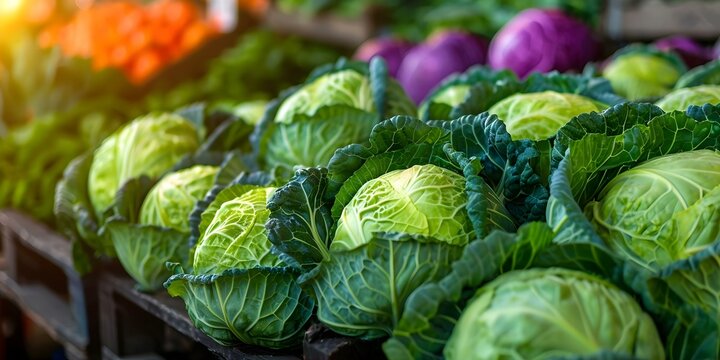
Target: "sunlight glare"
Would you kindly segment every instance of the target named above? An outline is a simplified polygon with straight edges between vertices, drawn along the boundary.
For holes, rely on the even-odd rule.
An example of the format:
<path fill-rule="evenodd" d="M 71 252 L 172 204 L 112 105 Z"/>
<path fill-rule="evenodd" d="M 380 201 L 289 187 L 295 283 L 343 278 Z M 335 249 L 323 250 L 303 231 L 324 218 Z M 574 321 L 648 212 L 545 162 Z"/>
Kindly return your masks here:
<path fill-rule="evenodd" d="M 23 2 L 23 0 L 0 0 L 0 15 L 11 15 L 17 13 L 21 7 Z"/>

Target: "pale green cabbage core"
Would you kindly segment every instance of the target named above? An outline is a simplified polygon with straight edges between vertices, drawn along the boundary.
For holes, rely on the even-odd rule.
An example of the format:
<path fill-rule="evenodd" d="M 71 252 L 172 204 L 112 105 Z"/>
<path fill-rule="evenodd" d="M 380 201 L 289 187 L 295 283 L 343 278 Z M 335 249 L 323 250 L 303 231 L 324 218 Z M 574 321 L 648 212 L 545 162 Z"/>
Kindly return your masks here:
<path fill-rule="evenodd" d="M 617 176 L 602 190 L 597 201 L 589 203 L 587 212 L 601 235 L 616 252 L 646 267 L 664 266 L 678 260 L 688 258 L 714 243 L 720 235 L 720 153 L 712 150 L 698 150 L 659 157 L 643 163 Z"/>
<path fill-rule="evenodd" d="M 276 255 L 271 252 L 272 245 L 266 235 L 265 224 L 269 216 L 269 211 L 266 207 L 267 200 L 276 190 L 272 187 L 261 187 L 247 191 L 233 200 L 222 203 L 214 215 L 209 225 L 197 245 L 194 256 L 194 273 L 199 274 L 210 274 L 219 273 L 228 269 L 248 269 L 258 267 L 273 267 L 282 266 L 283 262 Z"/>
<path fill-rule="evenodd" d="M 653 321 L 640 307 L 632 297 L 607 282 L 585 273 L 562 269 L 534 269 L 512 272 L 502 275 L 480 289 L 463 312 L 444 350 L 445 357 L 450 360 L 511 359 L 545 359 L 593 354 L 604 350 L 631 355 L 644 359 L 664 359 L 663 347 Z"/>
<path fill-rule="evenodd" d="M 720 85 L 703 85 L 699 86 L 679 89 L 672 92 L 656 103 L 660 108 L 667 112 L 678 110 L 681 111 L 685 111 L 689 106 L 694 105 L 699 106 L 707 104 L 715 105 L 720 104 Z"/>
<path fill-rule="evenodd" d="M 506 129 L 514 140 L 527 139 L 538 141 L 547 139 L 553 136 L 567 123 L 574 117 L 584 113 L 601 110 L 600 104 L 590 99 L 579 95 L 549 91 L 534 93 L 521 93 L 510 96 L 497 103 L 488 110 L 489 113 L 497 115 L 500 120 L 504 122 Z"/>
<path fill-rule="evenodd" d="M 177 115 L 168 114 L 157 116 L 146 116 L 135 120 L 103 141 L 94 154 L 93 162 L 90 168 L 88 182 L 88 189 L 91 202 L 97 214 L 101 214 L 113 203 L 117 191 L 127 180 L 144 175 L 154 178 L 161 176 L 183 157 L 195 151 L 200 146 L 200 140 L 195 127 L 191 122 Z"/>
<path fill-rule="evenodd" d="M 470 90 L 470 85 L 456 85 L 454 86 L 450 86 L 442 91 L 437 95 L 431 99 L 432 102 L 446 104 L 452 107 L 457 106 L 462 103 L 465 99 Z"/>
<path fill-rule="evenodd" d="M 451 171 L 434 165 L 417 165 L 407 169 L 392 171 L 367 182 L 361 187 L 347 206 L 343 209 L 331 247 L 332 250 L 353 249 L 370 242 L 374 232 L 396 232 L 428 236 L 447 243 L 457 245 L 465 245 L 474 235 L 466 209 L 468 199 L 465 189 L 465 178 Z"/>
<path fill-rule="evenodd" d="M 267 101 L 261 100 L 254 101 L 246 102 L 234 106 L 232 110 L 233 114 L 250 124 L 255 125 L 261 120 L 264 113 L 267 105 Z"/>
<path fill-rule="evenodd" d="M 610 63 L 603 71 L 603 76 L 610 81 L 612 88 L 617 94 L 626 98 L 631 101 L 638 100 L 661 97 L 670 91 L 681 75 L 677 68 L 669 61 L 660 57 L 649 54 L 629 54 L 617 58 Z"/>
<path fill-rule="evenodd" d="M 373 113 L 376 111 L 371 89 L 371 85 L 368 77 L 353 70 L 343 70 L 322 76 L 306 85 L 284 100 L 278 111 L 275 119 L 276 123 L 292 123 L 296 114 L 312 115 L 319 109 L 326 106 L 343 105 Z"/>
<path fill-rule="evenodd" d="M 161 179 L 150 191 L 143 202 L 140 213 L 140 224 L 153 225 L 175 229 L 182 232 L 190 233 L 189 216 L 197 201 L 202 199 L 213 185 L 215 176 L 219 169 L 214 166 L 198 165 L 169 174 Z"/>

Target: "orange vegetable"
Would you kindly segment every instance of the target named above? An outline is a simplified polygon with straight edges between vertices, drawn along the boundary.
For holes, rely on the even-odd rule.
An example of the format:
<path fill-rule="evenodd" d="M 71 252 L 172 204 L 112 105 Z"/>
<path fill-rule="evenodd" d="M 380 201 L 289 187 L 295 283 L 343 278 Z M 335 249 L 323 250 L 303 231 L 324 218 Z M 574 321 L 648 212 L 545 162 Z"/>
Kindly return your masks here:
<path fill-rule="evenodd" d="M 66 56 L 78 56 L 91 58 L 94 68 L 99 70 L 111 66 L 123 70 L 131 81 L 139 83 L 147 79 L 163 67 L 196 47 L 217 31 L 206 21 L 200 11 L 189 0 L 158 0 L 149 5 L 142 5 L 132 0 L 116 0 L 97 3 L 79 10 L 69 22 L 59 27 L 48 27 L 38 38 L 38 43 L 44 47 L 59 46 Z M 54 2 L 55 0 L 40 0 Z"/>
<path fill-rule="evenodd" d="M 155 50 L 150 49 L 141 53 L 135 60 L 130 69 L 130 80 L 136 83 L 141 83 L 160 69 L 162 68 L 163 62 L 162 56 Z"/>

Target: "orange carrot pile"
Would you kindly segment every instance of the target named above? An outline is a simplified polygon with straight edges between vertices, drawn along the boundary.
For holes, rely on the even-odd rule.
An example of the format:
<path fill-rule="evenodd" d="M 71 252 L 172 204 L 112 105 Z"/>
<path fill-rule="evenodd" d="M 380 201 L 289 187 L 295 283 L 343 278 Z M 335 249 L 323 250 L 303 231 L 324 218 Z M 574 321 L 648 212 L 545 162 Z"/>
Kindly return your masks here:
<path fill-rule="evenodd" d="M 66 56 L 76 56 L 92 59 L 93 67 L 98 70 L 109 67 L 120 68 L 133 83 L 142 83 L 166 65 L 173 62 L 195 48 L 217 32 L 216 27 L 204 19 L 198 8 L 184 0 L 158 0 L 149 5 L 141 5 L 134 1 L 124 0 L 118 0 L 97 4 L 77 12 L 69 22 L 49 28 L 39 36 L 40 45 L 44 47 L 59 46 Z"/>

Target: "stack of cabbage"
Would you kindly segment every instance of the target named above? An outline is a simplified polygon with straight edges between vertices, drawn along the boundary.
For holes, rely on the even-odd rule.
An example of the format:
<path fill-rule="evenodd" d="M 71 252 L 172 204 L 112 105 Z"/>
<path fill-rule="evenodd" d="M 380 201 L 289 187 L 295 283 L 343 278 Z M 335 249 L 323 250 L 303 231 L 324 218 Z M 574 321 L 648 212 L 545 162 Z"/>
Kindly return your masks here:
<path fill-rule="evenodd" d="M 72 164 L 58 188 L 58 216 L 80 248 L 117 257 L 143 290 L 155 290 L 162 282 L 169 293 L 182 298 L 194 325 L 220 343 L 296 349 L 309 323 L 315 320 L 341 335 L 383 340 L 383 350 L 390 359 L 607 358 L 700 359 L 720 357 L 720 208 L 720 105 L 705 104 L 718 102 L 713 65 L 665 88 L 657 104 L 627 102 L 612 90 L 616 83 L 591 74 L 535 74 L 522 81 L 510 73 L 476 68 L 450 79 L 435 89 L 417 111 L 379 59 L 366 64 L 342 61 L 314 71 L 305 83 L 288 90 L 270 103 L 249 137 L 248 123 L 231 119 L 221 124 L 199 116 L 165 115 L 161 121 L 140 118 L 109 138 L 94 152 Z M 90 262 L 78 251 L 78 265 Z"/>

